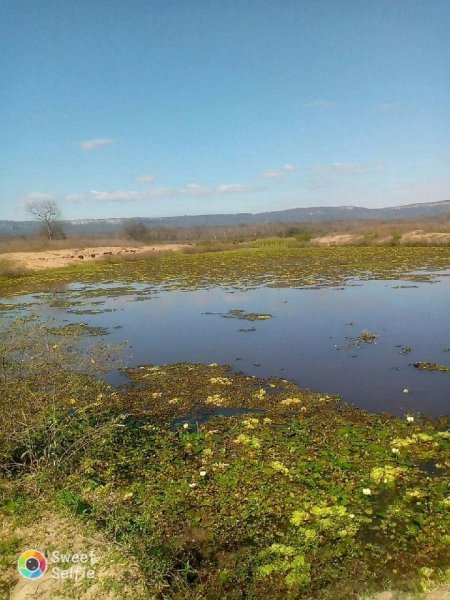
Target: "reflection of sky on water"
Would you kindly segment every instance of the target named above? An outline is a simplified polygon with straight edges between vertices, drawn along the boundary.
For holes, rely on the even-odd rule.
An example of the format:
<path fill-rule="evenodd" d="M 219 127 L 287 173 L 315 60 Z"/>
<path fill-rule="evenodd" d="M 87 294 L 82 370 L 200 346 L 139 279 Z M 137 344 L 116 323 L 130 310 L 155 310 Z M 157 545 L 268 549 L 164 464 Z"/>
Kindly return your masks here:
<path fill-rule="evenodd" d="M 45 293 L 30 310 L 43 318 L 54 317 L 57 323 L 80 322 L 111 328 L 107 341 L 113 343 L 127 340 L 132 348 L 125 353 L 128 364 L 155 363 L 168 363 L 180 361 L 226 363 L 249 374 L 264 376 L 276 375 L 293 380 L 302 386 L 340 395 L 347 401 L 373 411 L 386 411 L 398 414 L 416 410 L 432 415 L 449 414 L 450 394 L 450 374 L 418 371 L 408 364 L 421 360 L 450 364 L 450 353 L 444 351 L 450 347 L 450 278 L 443 276 L 440 281 L 433 283 L 385 281 L 367 281 L 343 289 L 323 288 L 318 289 L 264 288 L 233 292 L 220 288 L 190 292 L 181 291 L 159 292 L 142 301 L 137 301 L 133 295 L 91 298 L 93 302 L 101 299 L 105 303 L 94 307 L 89 304 L 77 308 L 115 309 L 113 313 L 72 315 L 63 308 L 50 308 L 52 294 Z M 223 318 L 219 315 L 205 315 L 204 312 L 224 313 L 237 308 L 248 312 L 273 313 L 274 319 L 258 322 Z M 364 328 L 374 332 L 379 336 L 374 344 L 349 347 L 350 339 L 358 336 Z M 72 283 L 70 293 L 57 293 L 52 298 L 69 299 L 75 289 L 78 295 L 84 286 Z M 3 302 L 28 302 L 32 296 L 21 296 Z M 397 345 L 413 347 L 410 354 L 402 355 Z M 252 327 L 257 331 L 246 333 L 237 330 Z M 146 285 L 138 284 L 134 289 L 143 291 Z M 403 388 L 409 388 L 410 394 L 403 394 Z M 417 286 L 394 289 L 399 285 Z M 117 288 L 117 284 L 104 287 Z"/>

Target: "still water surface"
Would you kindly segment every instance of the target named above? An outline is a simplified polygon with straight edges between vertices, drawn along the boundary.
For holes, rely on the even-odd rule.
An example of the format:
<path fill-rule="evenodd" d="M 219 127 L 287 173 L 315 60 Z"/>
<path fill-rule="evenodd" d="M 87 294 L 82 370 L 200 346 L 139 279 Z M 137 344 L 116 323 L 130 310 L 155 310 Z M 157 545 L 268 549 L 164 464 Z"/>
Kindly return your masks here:
<path fill-rule="evenodd" d="M 85 301 L 80 314 L 67 312 L 74 309 L 50 307 L 53 301 L 82 297 L 99 286 L 72 284 L 57 292 L 14 298 L 15 304 L 30 301 L 36 304 L 25 310 L 39 315 L 42 319 L 55 318 L 55 325 L 80 322 L 107 328 L 110 332 L 106 339 L 112 343 L 128 341 L 123 360 L 130 366 L 146 363 L 162 364 L 182 361 L 227 364 L 250 375 L 277 376 L 295 381 L 303 387 L 341 395 L 345 401 L 374 412 L 386 411 L 395 414 L 419 412 L 432 416 L 450 413 L 450 373 L 418 371 L 410 365 L 418 360 L 450 364 L 450 316 L 450 277 L 448 272 L 439 274 L 434 282 L 378 281 L 354 281 L 342 288 L 267 288 L 232 290 L 219 287 L 194 291 L 163 291 L 141 295 L 143 284 L 133 286 L 137 294 L 109 294 L 107 285 L 104 294 Z M 233 309 L 274 315 L 270 320 L 252 322 L 205 313 L 226 313 Z M 353 341 L 365 328 L 379 336 L 372 344 L 356 345 Z M 123 376 L 113 372 L 109 380 L 115 384 L 123 381 Z M 84 309 L 99 310 L 98 314 L 83 314 Z M 410 352 L 403 354 L 405 348 L 411 348 Z"/>

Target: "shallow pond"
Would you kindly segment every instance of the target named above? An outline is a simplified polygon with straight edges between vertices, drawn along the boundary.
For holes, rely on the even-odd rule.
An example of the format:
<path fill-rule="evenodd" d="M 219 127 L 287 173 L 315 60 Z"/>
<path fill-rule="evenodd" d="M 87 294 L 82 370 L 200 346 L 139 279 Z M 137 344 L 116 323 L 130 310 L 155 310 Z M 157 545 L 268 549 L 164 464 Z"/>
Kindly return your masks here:
<path fill-rule="evenodd" d="M 109 330 L 108 343 L 129 342 L 123 358 L 129 366 L 145 363 L 163 364 L 182 361 L 227 364 L 250 375 L 283 377 L 304 387 L 341 395 L 345 401 L 374 412 L 386 411 L 396 415 L 418 411 L 433 416 L 450 413 L 450 373 L 418 371 L 410 363 L 427 361 L 450 365 L 450 272 L 441 272 L 430 282 L 393 281 L 350 281 L 343 287 L 278 288 L 260 287 L 237 290 L 216 287 L 194 291 L 161 291 L 147 288 L 143 283 L 99 285 L 70 284 L 54 291 L 3 299 L 3 316 L 37 314 L 43 321 L 52 318 L 57 326 L 80 322 Z M 235 309 L 273 317 L 252 321 L 236 318 L 223 318 Z M 359 341 L 358 337 L 364 329 L 378 336 L 370 343 Z M 110 382 L 119 383 L 125 379 L 118 372 L 109 376 Z M 10 303 L 19 307 L 18 311 L 8 310 Z"/>

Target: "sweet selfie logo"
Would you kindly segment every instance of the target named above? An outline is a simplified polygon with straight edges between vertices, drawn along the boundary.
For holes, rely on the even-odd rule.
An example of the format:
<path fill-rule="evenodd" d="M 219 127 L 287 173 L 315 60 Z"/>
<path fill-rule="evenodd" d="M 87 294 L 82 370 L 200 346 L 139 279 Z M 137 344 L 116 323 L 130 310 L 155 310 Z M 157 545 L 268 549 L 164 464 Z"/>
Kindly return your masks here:
<path fill-rule="evenodd" d="M 42 553 L 36 550 L 27 550 L 21 554 L 18 560 L 18 569 L 20 574 L 26 579 L 35 580 L 43 576 L 48 570 L 51 578 L 56 579 L 69 579 L 77 581 L 85 578 L 90 579 L 95 578 L 95 572 L 91 566 L 96 563 L 94 551 L 90 551 L 87 553 L 62 553 L 56 550 L 51 552 L 47 557 Z"/>
<path fill-rule="evenodd" d="M 43 576 L 47 569 L 47 559 L 42 553 L 36 550 L 27 550 L 21 554 L 18 560 L 18 569 L 20 574 L 27 579 L 37 579 Z"/>

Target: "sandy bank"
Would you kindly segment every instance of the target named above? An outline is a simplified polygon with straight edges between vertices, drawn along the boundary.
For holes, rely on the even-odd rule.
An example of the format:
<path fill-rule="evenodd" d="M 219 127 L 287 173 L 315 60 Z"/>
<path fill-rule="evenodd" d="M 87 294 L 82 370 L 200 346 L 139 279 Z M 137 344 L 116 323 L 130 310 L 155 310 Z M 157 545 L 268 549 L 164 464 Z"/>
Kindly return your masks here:
<path fill-rule="evenodd" d="M 160 244 L 139 247 L 125 246 L 112 246 L 75 248 L 59 250 L 50 250 L 39 252 L 16 252 L 0 254 L 0 260 L 4 260 L 23 267 L 34 270 L 63 267 L 88 261 L 100 260 L 116 256 L 119 257 L 133 254 L 137 255 L 145 253 L 168 251 L 179 251 L 187 247 L 187 245 L 179 244 Z"/>

